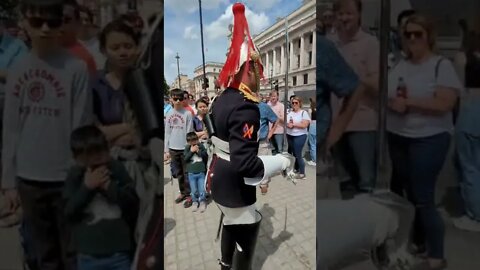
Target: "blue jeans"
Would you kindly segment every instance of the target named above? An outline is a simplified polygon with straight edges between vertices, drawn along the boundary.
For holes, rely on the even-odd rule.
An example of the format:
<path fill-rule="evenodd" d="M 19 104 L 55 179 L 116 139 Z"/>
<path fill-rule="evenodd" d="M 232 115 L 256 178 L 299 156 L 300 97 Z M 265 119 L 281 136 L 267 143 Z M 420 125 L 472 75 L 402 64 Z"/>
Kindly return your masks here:
<path fill-rule="evenodd" d="M 375 188 L 376 182 L 376 163 L 377 159 L 376 154 L 376 131 L 363 131 L 361 132 L 349 132 L 344 134 L 342 138 L 333 149 L 334 157 L 339 161 L 341 165 L 347 173 L 350 179 L 357 187 L 360 192 L 370 192 Z"/>
<path fill-rule="evenodd" d="M 78 268 L 77 270 L 131 270 L 131 261 L 130 256 L 126 253 L 117 253 L 109 257 L 95 257 L 83 254 L 78 254 L 77 258 Z"/>
<path fill-rule="evenodd" d="M 435 203 L 435 189 L 438 176 L 444 164 L 449 148 L 451 135 L 448 133 L 443 133 L 429 137 L 419 138 L 409 138 L 389 133 L 388 137 L 389 141 L 389 150 L 392 162 L 392 170 L 391 187 L 392 191 L 402 196 L 406 195 L 409 201 L 413 203 L 416 208 L 413 236 L 413 242 L 418 245 L 426 246 L 429 258 L 444 259 L 444 244 L 445 228 L 443 220 L 437 210 Z"/>
<path fill-rule="evenodd" d="M 292 154 L 295 158 L 295 162 L 294 169 L 298 171 L 301 174 L 305 174 L 305 163 L 302 156 L 303 148 L 305 144 L 307 137 L 306 133 L 305 135 L 295 136 L 287 135 L 288 148 L 288 152 Z"/>
<path fill-rule="evenodd" d="M 459 181 L 461 196 L 463 200 L 466 214 L 468 216 L 472 219 L 480 222 L 480 136 L 471 135 L 465 132 L 457 132 L 455 137 L 456 145 L 456 166 L 459 177 Z"/>
<path fill-rule="evenodd" d="M 480 125 L 478 125 L 480 118 L 480 96 L 467 96 L 461 100 L 456 129 L 455 142 L 456 149 L 455 152 L 456 161 L 455 163 L 458 174 L 461 194 L 464 204 L 466 215 L 472 219 L 480 222 Z"/>
<path fill-rule="evenodd" d="M 193 202 L 202 202 L 206 200 L 205 193 L 205 188 L 204 183 L 206 174 L 202 172 L 203 173 L 188 173 L 188 178 L 190 185 L 191 193 L 191 197 Z"/>
<path fill-rule="evenodd" d="M 284 139 L 284 135 L 282 134 L 274 134 L 271 139 L 272 147 L 273 145 L 272 151 L 272 153 L 273 155 L 284 152 L 283 151 Z"/>
<path fill-rule="evenodd" d="M 309 136 L 308 138 L 310 155 L 313 162 L 316 162 L 317 158 L 316 157 L 316 121 L 312 121 L 310 124 L 309 129 Z"/>

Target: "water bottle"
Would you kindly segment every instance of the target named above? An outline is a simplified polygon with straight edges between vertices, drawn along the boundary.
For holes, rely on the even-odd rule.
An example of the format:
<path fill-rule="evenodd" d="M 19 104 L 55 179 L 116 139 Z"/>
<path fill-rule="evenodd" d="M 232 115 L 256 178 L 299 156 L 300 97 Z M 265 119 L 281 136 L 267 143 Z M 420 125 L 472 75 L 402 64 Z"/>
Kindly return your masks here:
<path fill-rule="evenodd" d="M 402 98 L 407 98 L 408 94 L 407 91 L 407 87 L 405 82 L 403 78 L 404 77 L 400 77 L 398 81 L 398 83 L 396 93 L 397 97 Z"/>

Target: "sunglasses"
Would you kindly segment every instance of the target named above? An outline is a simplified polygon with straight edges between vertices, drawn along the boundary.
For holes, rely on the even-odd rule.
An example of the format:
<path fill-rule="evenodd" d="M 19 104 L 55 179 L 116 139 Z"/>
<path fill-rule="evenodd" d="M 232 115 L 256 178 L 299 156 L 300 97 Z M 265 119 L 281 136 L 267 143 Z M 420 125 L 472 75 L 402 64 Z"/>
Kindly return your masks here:
<path fill-rule="evenodd" d="M 293 104 L 296 105 L 294 104 L 298 104 L 300 103 L 295 101 L 291 103 Z"/>
<path fill-rule="evenodd" d="M 176 102 L 177 101 L 182 101 L 185 99 L 182 97 L 176 97 L 171 99 Z"/>
<path fill-rule="evenodd" d="M 51 18 L 45 19 L 47 18 L 34 17 L 30 17 L 28 18 L 27 18 L 29 25 L 34 28 L 41 28 L 45 23 L 49 28 L 53 29 L 57 28 L 61 27 L 63 22 L 62 18 Z"/>
<path fill-rule="evenodd" d="M 404 31 L 404 37 L 408 39 L 411 39 L 413 37 L 415 39 L 419 39 L 423 37 L 424 33 L 421 31 Z"/>

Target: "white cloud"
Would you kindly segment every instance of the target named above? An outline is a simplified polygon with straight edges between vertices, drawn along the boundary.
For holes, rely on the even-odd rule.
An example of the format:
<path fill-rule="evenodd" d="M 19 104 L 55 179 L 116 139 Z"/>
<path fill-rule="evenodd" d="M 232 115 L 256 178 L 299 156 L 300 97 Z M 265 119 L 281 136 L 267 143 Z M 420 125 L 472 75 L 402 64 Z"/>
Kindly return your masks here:
<path fill-rule="evenodd" d="M 223 38 L 227 39 L 229 33 L 228 26 L 233 23 L 233 18 L 232 5 L 229 5 L 224 13 L 218 19 L 206 26 L 206 34 L 208 39 L 213 40 L 219 38 Z M 258 33 L 270 25 L 270 20 L 268 16 L 264 13 L 256 13 L 252 11 L 246 6 L 245 16 L 246 15 L 251 35 Z"/>
<path fill-rule="evenodd" d="M 265 11 L 269 10 L 280 3 L 282 1 L 280 0 L 244 0 L 246 6 L 247 6 L 253 9 L 254 10 L 261 11 Z"/>
<path fill-rule="evenodd" d="M 198 10 L 199 6 L 199 4 L 198 0 L 165 0 L 165 4 L 166 8 L 170 9 L 177 12 L 181 13 L 183 12 L 192 13 Z M 205 9 L 213 9 L 217 8 L 222 4 L 227 4 L 229 0 L 203 0 L 202 3 L 202 10 Z"/>
<path fill-rule="evenodd" d="M 173 56 L 174 52 L 170 48 L 166 47 L 164 47 L 164 59 L 167 59 Z"/>
<path fill-rule="evenodd" d="M 184 31 L 184 36 L 182 36 L 186 39 L 190 39 L 194 40 L 195 39 L 199 39 L 199 35 L 196 33 L 198 32 L 197 29 L 193 29 L 195 28 L 195 25 L 190 25 L 192 26 L 187 26 Z"/>

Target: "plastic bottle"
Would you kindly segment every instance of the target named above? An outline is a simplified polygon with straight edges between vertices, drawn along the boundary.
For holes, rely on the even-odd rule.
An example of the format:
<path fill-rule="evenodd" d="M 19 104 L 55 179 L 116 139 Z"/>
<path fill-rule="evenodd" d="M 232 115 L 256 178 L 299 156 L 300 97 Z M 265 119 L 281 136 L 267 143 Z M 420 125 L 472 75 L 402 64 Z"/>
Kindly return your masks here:
<path fill-rule="evenodd" d="M 403 98 L 407 98 L 408 97 L 408 93 L 406 84 L 403 78 L 404 77 L 400 77 L 398 81 L 398 83 L 396 93 L 397 97 Z"/>

